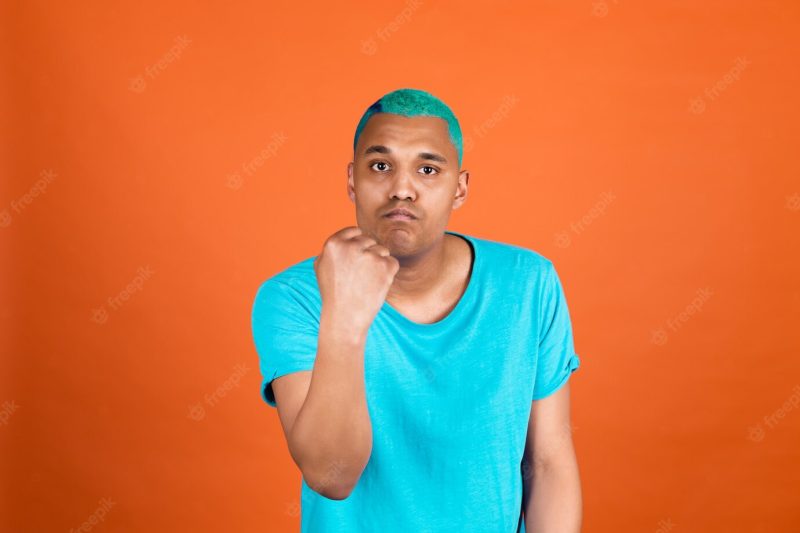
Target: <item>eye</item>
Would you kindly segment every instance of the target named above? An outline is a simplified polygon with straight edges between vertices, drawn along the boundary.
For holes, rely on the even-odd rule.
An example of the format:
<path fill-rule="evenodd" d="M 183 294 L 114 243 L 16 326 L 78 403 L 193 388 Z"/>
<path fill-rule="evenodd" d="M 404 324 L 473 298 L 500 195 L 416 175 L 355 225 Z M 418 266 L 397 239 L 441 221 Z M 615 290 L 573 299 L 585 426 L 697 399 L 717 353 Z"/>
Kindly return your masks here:
<path fill-rule="evenodd" d="M 426 175 L 431 175 L 438 174 L 439 170 L 434 167 L 430 166 L 422 166 L 421 169 L 422 173 Z"/>
<path fill-rule="evenodd" d="M 382 172 L 388 170 L 388 165 L 386 162 L 380 161 L 376 161 L 370 165 L 370 168 L 377 171 Z"/>

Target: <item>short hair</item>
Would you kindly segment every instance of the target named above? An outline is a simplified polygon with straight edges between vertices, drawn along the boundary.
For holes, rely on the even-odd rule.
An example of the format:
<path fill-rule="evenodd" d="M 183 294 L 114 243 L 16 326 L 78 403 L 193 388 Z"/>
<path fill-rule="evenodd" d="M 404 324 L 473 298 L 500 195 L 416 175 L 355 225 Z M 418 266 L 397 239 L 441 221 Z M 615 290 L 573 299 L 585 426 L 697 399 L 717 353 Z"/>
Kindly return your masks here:
<path fill-rule="evenodd" d="M 356 128 L 353 144 L 354 155 L 359 137 L 369 118 L 376 113 L 388 113 L 402 115 L 407 117 L 422 116 L 431 116 L 441 118 L 447 122 L 450 140 L 455 147 L 458 155 L 458 163 L 460 169 L 463 155 L 463 141 L 461 129 L 457 118 L 450 108 L 440 99 L 426 91 L 410 88 L 401 88 L 388 93 L 369 106 L 362 116 Z"/>

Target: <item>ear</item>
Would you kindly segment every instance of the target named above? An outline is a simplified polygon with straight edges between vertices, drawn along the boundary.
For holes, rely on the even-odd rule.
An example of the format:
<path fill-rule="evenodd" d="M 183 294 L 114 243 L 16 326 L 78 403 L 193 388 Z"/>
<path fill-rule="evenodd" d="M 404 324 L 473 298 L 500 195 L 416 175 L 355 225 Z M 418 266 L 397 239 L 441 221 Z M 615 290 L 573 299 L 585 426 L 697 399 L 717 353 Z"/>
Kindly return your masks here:
<path fill-rule="evenodd" d="M 460 171 L 459 173 L 457 186 L 456 193 L 452 208 L 454 210 L 459 208 L 466 200 L 468 192 L 469 171 L 465 169 Z"/>
<path fill-rule="evenodd" d="M 351 202 L 355 202 L 355 192 L 353 170 L 354 166 L 354 162 L 352 160 L 347 167 L 347 173 L 348 177 L 347 184 L 347 189 L 348 197 L 350 198 Z"/>

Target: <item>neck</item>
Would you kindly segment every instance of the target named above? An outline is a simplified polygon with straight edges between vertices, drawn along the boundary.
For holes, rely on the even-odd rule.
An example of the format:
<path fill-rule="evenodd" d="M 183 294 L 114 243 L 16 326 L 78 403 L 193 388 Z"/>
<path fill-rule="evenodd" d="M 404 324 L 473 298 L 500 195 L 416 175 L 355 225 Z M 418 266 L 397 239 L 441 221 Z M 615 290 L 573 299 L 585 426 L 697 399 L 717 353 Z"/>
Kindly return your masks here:
<path fill-rule="evenodd" d="M 421 296 L 432 292 L 445 281 L 448 264 L 452 258 L 449 245 L 451 236 L 445 234 L 426 249 L 412 256 L 397 257 L 400 266 L 387 295 L 387 300 L 393 300 L 397 301 Z"/>

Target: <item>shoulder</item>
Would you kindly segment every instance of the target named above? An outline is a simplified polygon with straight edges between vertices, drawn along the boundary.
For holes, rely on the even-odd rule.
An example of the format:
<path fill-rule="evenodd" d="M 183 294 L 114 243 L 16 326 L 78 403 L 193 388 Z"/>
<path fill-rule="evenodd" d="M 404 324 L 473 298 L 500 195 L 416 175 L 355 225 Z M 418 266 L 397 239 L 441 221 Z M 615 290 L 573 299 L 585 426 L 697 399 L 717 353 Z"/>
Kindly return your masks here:
<path fill-rule="evenodd" d="M 521 245 L 468 235 L 480 247 L 478 252 L 483 254 L 484 263 L 491 270 L 511 274 L 515 277 L 537 277 L 549 275 L 554 269 L 553 263 L 550 259 L 534 249 Z"/>
<path fill-rule="evenodd" d="M 255 297 L 255 306 L 259 307 L 266 303 L 278 303 L 299 305 L 313 313 L 319 309 L 321 300 L 313 263 L 317 256 L 312 256 L 289 266 L 267 278 L 258 286 Z"/>
<path fill-rule="evenodd" d="M 282 284 L 292 286 L 304 287 L 310 284 L 316 286 L 316 276 L 313 264 L 317 256 L 312 256 L 289 266 L 267 278 L 264 283 Z"/>

